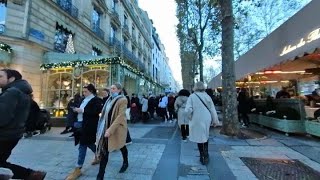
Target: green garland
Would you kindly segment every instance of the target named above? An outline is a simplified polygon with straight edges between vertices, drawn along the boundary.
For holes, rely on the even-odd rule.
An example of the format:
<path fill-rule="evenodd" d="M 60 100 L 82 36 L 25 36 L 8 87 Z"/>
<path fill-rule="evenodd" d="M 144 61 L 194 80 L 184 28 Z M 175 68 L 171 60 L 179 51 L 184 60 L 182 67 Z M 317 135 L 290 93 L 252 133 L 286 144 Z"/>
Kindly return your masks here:
<path fill-rule="evenodd" d="M 154 85 L 157 85 L 161 87 L 161 85 L 156 82 L 152 80 L 152 78 L 146 75 L 142 72 L 128 64 L 122 59 L 119 57 L 114 57 L 112 58 L 103 58 L 91 60 L 87 60 L 82 61 L 80 60 L 64 62 L 55 63 L 41 64 L 40 67 L 41 70 L 45 70 L 57 68 L 70 67 L 81 67 L 89 65 L 93 65 L 110 64 L 119 64 L 123 67 L 150 82 Z"/>
<path fill-rule="evenodd" d="M 0 42 L 0 50 L 5 51 L 9 53 L 13 52 L 12 51 L 11 45 L 10 47 L 8 44 L 7 44 Z"/>

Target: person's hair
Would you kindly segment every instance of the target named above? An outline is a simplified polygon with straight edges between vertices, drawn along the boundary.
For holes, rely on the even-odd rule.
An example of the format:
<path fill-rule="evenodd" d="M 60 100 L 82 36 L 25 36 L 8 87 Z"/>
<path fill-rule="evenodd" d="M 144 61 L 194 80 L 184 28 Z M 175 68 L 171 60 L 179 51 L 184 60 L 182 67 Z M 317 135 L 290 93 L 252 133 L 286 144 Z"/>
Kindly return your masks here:
<path fill-rule="evenodd" d="M 190 96 L 190 92 L 189 91 L 185 89 L 181 89 L 178 94 L 178 96 L 185 96 L 189 97 Z"/>
<path fill-rule="evenodd" d="M 117 89 L 122 90 L 123 88 L 121 84 L 119 83 L 115 83 L 112 85 L 116 86 Z"/>
<path fill-rule="evenodd" d="M 107 88 L 104 88 L 103 91 L 105 91 L 109 93 L 111 91 Z"/>
<path fill-rule="evenodd" d="M 8 79 L 12 77 L 16 78 L 14 79 L 17 80 L 21 80 L 22 78 L 22 77 L 21 73 L 16 70 L 10 69 L 1 69 L 0 71 L 4 71 L 7 75 L 7 79 Z"/>
<path fill-rule="evenodd" d="M 205 91 L 205 86 L 203 82 L 199 81 L 195 83 L 193 90 L 196 92 L 196 91 L 201 92 Z"/>
<path fill-rule="evenodd" d="M 126 90 L 125 89 L 124 87 L 122 90 L 122 94 L 125 96 L 127 96 L 128 95 Z"/>
<path fill-rule="evenodd" d="M 88 89 L 88 92 L 89 90 L 92 94 L 96 94 L 97 91 L 93 84 L 89 84 L 83 87 L 84 88 Z"/>

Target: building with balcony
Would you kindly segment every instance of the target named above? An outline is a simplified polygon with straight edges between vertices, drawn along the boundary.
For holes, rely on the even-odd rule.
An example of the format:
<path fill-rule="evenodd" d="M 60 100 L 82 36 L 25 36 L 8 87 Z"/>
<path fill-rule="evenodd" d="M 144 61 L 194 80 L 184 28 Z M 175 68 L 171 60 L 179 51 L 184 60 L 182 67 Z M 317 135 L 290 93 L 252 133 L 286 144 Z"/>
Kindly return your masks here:
<path fill-rule="evenodd" d="M 139 8 L 137 2 L 133 0 L 45 0 L 38 1 L 25 0 L 0 0 L 0 45 L 6 47 L 6 51 L 0 51 L 0 66 L 13 68 L 19 70 L 25 79 L 29 81 L 33 87 L 35 100 L 43 107 L 55 111 L 65 108 L 69 98 L 75 94 L 82 92 L 82 87 L 86 84 L 93 83 L 97 88 L 99 92 L 104 88 L 115 82 L 121 82 L 129 93 L 136 93 L 145 94 L 151 91 L 155 93 L 163 92 L 164 88 L 156 81 L 151 78 L 148 68 L 150 67 L 152 46 L 151 39 L 151 26 L 147 23 L 148 18 L 147 14 Z"/>

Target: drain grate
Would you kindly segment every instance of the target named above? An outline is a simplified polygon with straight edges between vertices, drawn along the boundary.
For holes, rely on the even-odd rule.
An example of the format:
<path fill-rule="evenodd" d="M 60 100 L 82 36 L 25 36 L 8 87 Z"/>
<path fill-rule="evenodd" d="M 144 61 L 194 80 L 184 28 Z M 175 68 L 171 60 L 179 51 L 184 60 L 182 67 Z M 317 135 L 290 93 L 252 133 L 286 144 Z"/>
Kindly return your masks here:
<path fill-rule="evenodd" d="M 245 164 L 255 175 L 259 180 L 279 180 L 277 179 L 286 180 L 319 180 L 320 178 L 320 172 L 318 172 L 302 163 L 298 160 L 273 159 L 256 158 L 252 158 L 242 157 L 241 159 Z"/>

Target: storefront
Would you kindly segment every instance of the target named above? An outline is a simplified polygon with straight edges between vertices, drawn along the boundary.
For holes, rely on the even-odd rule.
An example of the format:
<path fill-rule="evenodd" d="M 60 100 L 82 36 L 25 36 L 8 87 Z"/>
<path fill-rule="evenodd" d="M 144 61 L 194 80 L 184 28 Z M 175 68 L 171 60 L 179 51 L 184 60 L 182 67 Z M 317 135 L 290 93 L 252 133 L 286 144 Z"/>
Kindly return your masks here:
<path fill-rule="evenodd" d="M 319 86 L 318 84 L 320 72 L 317 68 L 320 64 L 320 50 L 318 49 L 320 46 L 320 23 L 313 20 L 315 17 L 319 17 L 320 13 L 317 7 L 320 7 L 320 1 L 313 0 L 282 25 L 264 39 L 249 51 L 240 57 L 235 63 L 235 74 L 238 87 L 243 87 L 250 88 L 256 93 L 251 95 L 264 93 L 269 95 L 273 95 L 284 86 L 291 86 L 292 95 L 297 95 L 309 93 Z M 222 86 L 222 77 L 220 73 L 210 81 L 208 86 L 215 89 Z"/>
<path fill-rule="evenodd" d="M 163 88 L 158 84 L 154 82 L 148 77 L 146 76 L 137 69 L 127 64 L 125 61 L 118 57 L 97 57 L 96 59 L 74 60 L 42 64 L 41 69 L 43 72 L 42 85 L 42 95 L 40 105 L 41 108 L 48 109 L 53 116 L 58 117 L 66 116 L 66 107 L 69 100 L 77 93 L 81 94 L 83 86 L 91 83 L 96 86 L 98 96 L 101 96 L 102 89 L 109 87 L 112 83 L 119 82 L 124 85 L 125 88 L 129 95 L 135 93 L 139 95 L 152 93 L 156 93 Z"/>
<path fill-rule="evenodd" d="M 320 80 L 320 23 L 314 19 L 320 16 L 320 12 L 317 7 L 320 7 L 320 1 L 313 0 L 300 11 L 264 39 L 235 62 L 235 74 L 238 87 L 249 89 L 251 95 L 260 98 L 255 100 L 257 107 L 257 114 L 252 115 L 251 121 L 255 123 L 285 132 L 288 136 L 289 133 L 308 133 L 313 135 L 320 136 L 320 118 L 314 117 L 314 113 L 320 107 L 313 107 L 318 103 L 310 103 L 310 101 L 316 100 L 320 102 L 320 90 L 318 96 L 315 90 L 319 88 Z M 271 96 L 275 97 L 276 93 L 283 87 L 287 87 L 291 97 L 290 99 L 274 99 L 271 109 L 275 110 L 275 114 L 270 114 L 266 113 L 271 102 L 266 100 L 266 96 Z M 208 85 L 212 88 L 216 88 L 221 87 L 223 79 L 220 73 L 219 75 L 212 79 Z"/>

